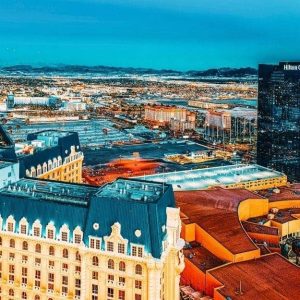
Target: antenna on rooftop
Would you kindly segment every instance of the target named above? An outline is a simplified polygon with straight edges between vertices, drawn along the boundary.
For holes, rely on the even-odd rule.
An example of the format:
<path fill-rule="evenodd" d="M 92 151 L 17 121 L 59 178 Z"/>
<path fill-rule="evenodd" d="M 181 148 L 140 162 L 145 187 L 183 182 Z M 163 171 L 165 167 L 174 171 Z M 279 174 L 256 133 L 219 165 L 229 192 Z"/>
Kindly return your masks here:
<path fill-rule="evenodd" d="M 235 294 L 238 295 L 243 295 L 242 286 L 242 282 L 240 279 L 239 284 L 239 286 L 236 290 Z"/>

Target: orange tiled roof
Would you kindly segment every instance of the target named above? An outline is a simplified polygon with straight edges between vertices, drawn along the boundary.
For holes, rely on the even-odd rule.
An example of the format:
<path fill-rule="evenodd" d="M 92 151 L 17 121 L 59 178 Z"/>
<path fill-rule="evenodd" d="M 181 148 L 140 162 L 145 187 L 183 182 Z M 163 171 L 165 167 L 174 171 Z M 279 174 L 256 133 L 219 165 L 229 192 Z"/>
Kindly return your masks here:
<path fill-rule="evenodd" d="M 256 250 L 257 248 L 245 232 L 238 218 L 237 209 L 240 202 L 247 199 L 260 199 L 262 197 L 244 189 L 224 190 L 226 189 L 216 188 L 218 189 L 195 191 L 175 192 L 176 205 L 181 209 L 183 222 L 187 224 L 190 223 L 196 223 L 233 254 L 241 253 Z"/>
<path fill-rule="evenodd" d="M 220 288 L 218 290 L 225 298 L 249 300 L 257 299 L 262 300 L 268 300 L 299 299 L 300 291 L 300 283 L 299 279 L 300 275 L 300 268 L 288 261 L 277 253 L 266 255 L 254 260 L 247 261 L 225 265 L 208 272 L 224 285 Z M 237 295 L 237 290 L 242 282 L 242 295 Z"/>

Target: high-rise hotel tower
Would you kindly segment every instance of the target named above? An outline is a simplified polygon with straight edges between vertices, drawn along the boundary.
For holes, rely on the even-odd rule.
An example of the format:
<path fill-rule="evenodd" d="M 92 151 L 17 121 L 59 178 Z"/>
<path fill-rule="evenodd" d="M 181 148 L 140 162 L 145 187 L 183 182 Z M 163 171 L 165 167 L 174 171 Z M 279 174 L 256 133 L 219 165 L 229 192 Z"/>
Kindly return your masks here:
<path fill-rule="evenodd" d="M 282 62 L 277 65 L 259 65 L 258 105 L 258 130 L 257 153 L 257 160 L 258 164 L 278 170 L 287 174 L 290 181 L 300 181 L 300 62 L 296 62 L 290 63 L 286 62 Z"/>

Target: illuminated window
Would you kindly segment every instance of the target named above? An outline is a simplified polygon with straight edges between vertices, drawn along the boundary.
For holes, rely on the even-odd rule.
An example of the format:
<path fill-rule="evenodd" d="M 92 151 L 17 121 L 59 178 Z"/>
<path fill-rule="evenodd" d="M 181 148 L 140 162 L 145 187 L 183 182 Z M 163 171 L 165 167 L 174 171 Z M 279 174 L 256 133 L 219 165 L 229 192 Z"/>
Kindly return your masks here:
<path fill-rule="evenodd" d="M 93 256 L 92 260 L 92 264 L 95 266 L 98 266 L 99 264 L 99 262 L 98 257 L 94 256 Z"/>
<path fill-rule="evenodd" d="M 81 261 L 81 257 L 78 251 L 76 253 L 76 261 L 80 261 L 79 262 Z"/>
<path fill-rule="evenodd" d="M 125 262 L 121 261 L 119 264 L 119 271 L 121 271 L 125 272 L 126 271 L 126 267 Z"/>
<path fill-rule="evenodd" d="M 108 241 L 107 244 L 107 251 L 113 252 L 114 250 L 114 246 L 113 242 Z"/>
<path fill-rule="evenodd" d="M 119 290 L 119 292 L 118 299 L 121 300 L 125 300 L 125 291 L 121 290 Z"/>
<path fill-rule="evenodd" d="M 28 244 L 25 240 L 22 244 L 22 250 L 28 250 Z"/>
<path fill-rule="evenodd" d="M 68 250 L 67 249 L 63 249 L 63 256 L 64 258 L 68 258 L 69 254 L 68 256 Z"/>
<path fill-rule="evenodd" d="M 40 253 L 41 253 L 41 245 L 40 244 L 36 244 L 35 248 L 35 252 Z"/>
<path fill-rule="evenodd" d="M 125 253 L 125 244 L 123 243 L 118 243 L 118 253 L 123 254 Z"/>
<path fill-rule="evenodd" d="M 49 249 L 49 254 L 50 256 L 54 256 L 55 254 L 55 250 L 53 246 L 50 246 Z"/>
<path fill-rule="evenodd" d="M 108 269 L 114 269 L 114 261 L 111 259 L 109 259 L 108 262 Z"/>
<path fill-rule="evenodd" d="M 15 248 L 15 240 L 14 239 L 10 239 L 10 246 L 11 248 Z"/>
<path fill-rule="evenodd" d="M 135 280 L 135 288 L 138 289 L 142 289 L 142 281 L 138 280 Z"/>
<path fill-rule="evenodd" d="M 135 269 L 135 273 L 138 275 L 142 275 L 142 266 L 138 264 L 139 265 L 136 265 Z"/>

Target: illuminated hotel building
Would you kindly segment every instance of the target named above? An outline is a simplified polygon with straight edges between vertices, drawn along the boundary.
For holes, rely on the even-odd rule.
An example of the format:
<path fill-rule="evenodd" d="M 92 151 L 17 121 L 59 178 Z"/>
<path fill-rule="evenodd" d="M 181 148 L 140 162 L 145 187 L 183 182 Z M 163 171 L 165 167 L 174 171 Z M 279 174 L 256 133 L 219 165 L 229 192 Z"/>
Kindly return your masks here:
<path fill-rule="evenodd" d="M 121 179 L 100 188 L 90 186 L 67 183 L 61 183 L 27 178 L 8 185 L 0 190 L 0 299 L 23 299 L 46 300 L 71 299 L 94 300 L 179 300 L 179 286 L 180 274 L 184 266 L 182 251 L 183 242 L 180 238 L 181 224 L 179 210 L 175 206 L 173 191 L 170 185 L 133 180 Z"/>
<path fill-rule="evenodd" d="M 53 180 L 58 181 L 80 183 L 82 182 L 82 166 L 84 157 L 80 145 L 77 133 L 52 130 L 47 130 L 28 135 L 26 142 L 14 143 L 12 142 L 6 132 L 1 127 L 0 132 L 2 139 L 7 141 L 8 143 L 0 145 L 1 151 L 3 151 L 2 159 L 13 161 L 19 161 L 20 165 L 19 169 L 20 177 L 28 177 Z"/>
<path fill-rule="evenodd" d="M 300 107 L 299 103 L 300 93 L 300 63 L 286 63 L 282 62 L 277 65 L 259 65 L 258 105 L 258 126 L 257 149 L 257 162 L 262 165 L 273 168 L 286 174 L 291 181 L 300 181 Z"/>
<path fill-rule="evenodd" d="M 155 105 L 147 105 L 145 108 L 145 118 L 144 116 L 145 121 L 159 125 L 165 125 L 170 123 L 172 119 L 177 120 L 181 122 L 189 122 L 193 124 L 188 126 L 191 127 L 195 128 L 196 114 L 184 108 L 177 107 L 173 106 Z"/>
<path fill-rule="evenodd" d="M 224 142 L 253 141 L 256 134 L 256 124 L 257 114 L 256 110 L 244 108 L 235 108 L 230 110 L 209 110 L 205 113 L 204 134 L 204 138 L 212 142 L 218 142 L 216 143 Z"/>

